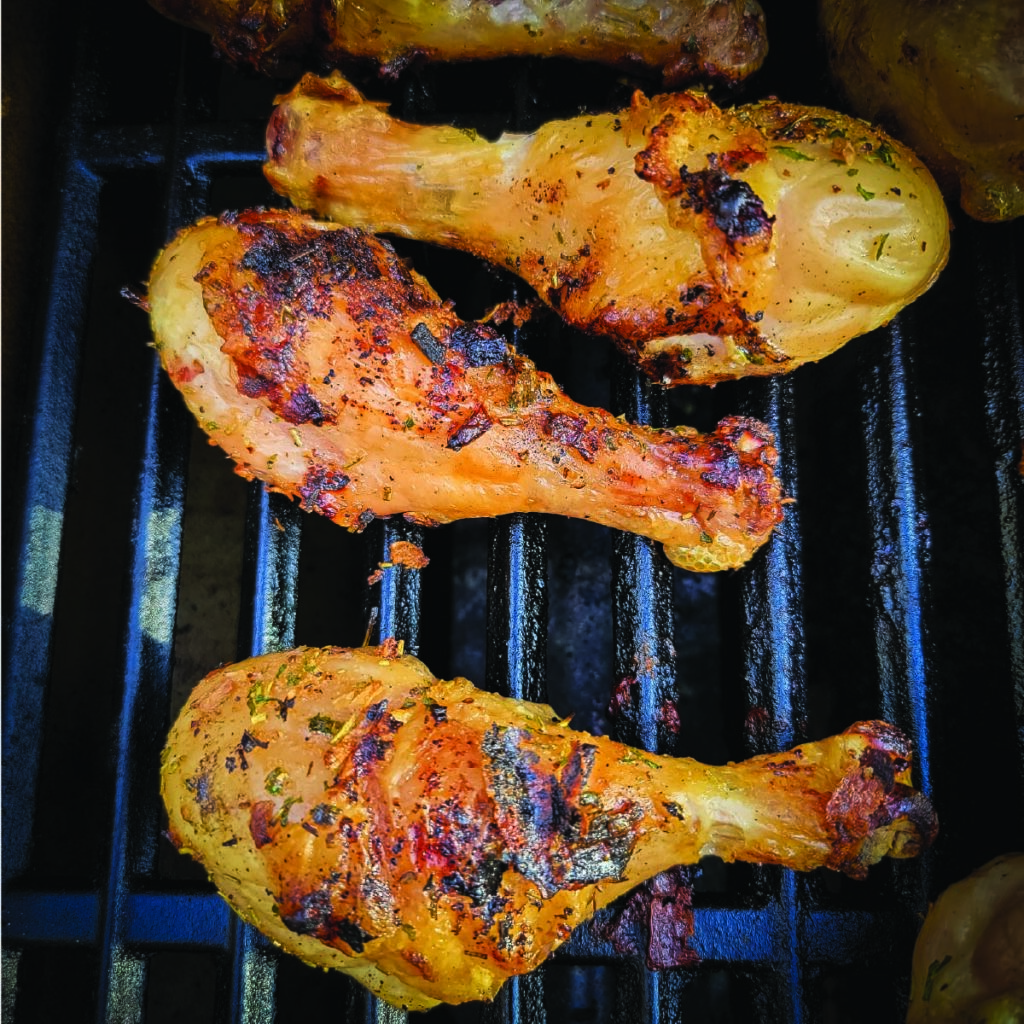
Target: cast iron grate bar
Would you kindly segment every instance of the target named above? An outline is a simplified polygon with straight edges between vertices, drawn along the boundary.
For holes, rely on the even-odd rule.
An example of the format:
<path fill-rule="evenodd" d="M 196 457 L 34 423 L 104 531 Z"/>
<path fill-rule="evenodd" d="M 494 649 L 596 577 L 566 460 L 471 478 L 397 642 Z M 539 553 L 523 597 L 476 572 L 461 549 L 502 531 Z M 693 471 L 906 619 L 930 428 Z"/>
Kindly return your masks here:
<path fill-rule="evenodd" d="M 779 456 L 778 471 L 786 497 L 793 500 L 784 519 L 760 555 L 743 571 L 742 589 L 748 752 L 752 755 L 785 749 L 810 738 L 806 734 L 806 682 L 804 668 L 800 532 L 796 447 L 796 416 L 793 378 L 775 378 L 757 384 L 745 405 L 745 413 L 766 423 L 775 435 Z M 802 894 L 793 871 L 759 868 L 761 885 L 772 895 L 782 927 L 775 948 L 774 992 L 761 998 L 758 1008 L 763 1020 L 802 1022 L 807 1016 L 804 994 L 802 923 Z"/>
<path fill-rule="evenodd" d="M 151 358 L 145 421 L 145 444 L 136 484 L 129 607 L 124 644 L 123 691 L 118 721 L 112 836 L 106 880 L 101 893 L 100 961 L 96 1019 L 103 1024 L 132 1024 L 143 1019 L 147 961 L 125 943 L 126 899 L 138 867 L 130 862 L 130 835 L 136 820 L 136 805 L 147 801 L 138 792 L 140 782 L 155 782 L 148 762 L 153 742 L 159 743 L 167 724 L 167 695 L 173 662 L 175 606 L 178 583 L 189 431 L 189 420 L 154 351 Z M 165 235 L 196 219 L 205 206 L 207 180 L 189 174 L 178 156 L 182 109 L 179 103 L 179 117 L 170 136 L 165 169 L 167 219 Z"/>
<path fill-rule="evenodd" d="M 977 311 L 983 360 L 986 423 L 993 452 L 994 480 L 998 496 L 999 531 L 1003 564 L 1013 707 L 1016 720 L 1019 773 L 1024 782 L 1024 502 L 1021 495 L 1024 458 L 1024 335 L 1019 285 L 1024 278 L 1018 234 L 1008 225 L 997 234 L 988 231 L 983 237 L 977 225 L 971 225 L 964 235 L 970 248 L 973 277 L 971 292 Z"/>
<path fill-rule="evenodd" d="M 40 368 L 29 445 L 19 554 L 10 623 L 6 631 L 3 700 L 3 792 L 4 880 L 16 878 L 26 871 L 36 806 L 36 790 L 43 725 L 43 707 L 49 671 L 54 605 L 58 583 L 63 522 L 72 454 L 80 352 L 98 218 L 101 179 L 72 152 L 67 157 L 62 186 L 65 202 L 61 205 L 54 245 L 52 280 L 42 332 Z"/>

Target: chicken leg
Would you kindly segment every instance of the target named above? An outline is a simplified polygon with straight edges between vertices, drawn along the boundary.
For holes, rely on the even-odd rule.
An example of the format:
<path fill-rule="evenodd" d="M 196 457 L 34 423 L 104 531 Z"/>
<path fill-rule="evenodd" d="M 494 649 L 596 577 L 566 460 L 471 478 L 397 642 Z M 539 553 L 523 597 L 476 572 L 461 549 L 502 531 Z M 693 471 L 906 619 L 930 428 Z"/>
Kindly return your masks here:
<path fill-rule="evenodd" d="M 464 323 L 385 243 L 356 229 L 317 222 L 296 212 L 252 211 L 205 221 L 181 233 L 158 258 L 149 279 L 148 304 L 159 358 L 204 430 L 234 459 L 242 476 L 257 478 L 349 529 L 361 530 L 374 518 L 400 514 L 425 525 L 513 512 L 549 512 L 586 519 L 660 540 L 673 564 L 699 571 L 740 566 L 766 541 L 783 514 L 772 435 L 763 424 L 748 418 L 728 417 L 710 434 L 630 425 L 605 411 L 578 405 L 484 323 Z"/>
<path fill-rule="evenodd" d="M 660 871 L 709 855 L 808 870 L 823 866 L 861 878 L 882 856 L 912 857 L 935 836 L 936 823 L 930 804 L 911 784 L 908 740 L 883 722 L 863 722 L 830 739 L 720 767 L 650 753 L 572 729 L 548 707 L 480 691 L 465 679 L 441 682 L 416 658 L 399 655 L 394 641 L 382 648 L 310 649 L 267 655 L 217 670 L 198 685 L 171 730 L 163 755 L 161 784 L 173 842 L 201 862 L 232 907 L 284 948 L 315 965 L 343 970 L 392 1003 L 414 1009 L 493 997 L 505 978 L 532 970 L 594 912 Z"/>

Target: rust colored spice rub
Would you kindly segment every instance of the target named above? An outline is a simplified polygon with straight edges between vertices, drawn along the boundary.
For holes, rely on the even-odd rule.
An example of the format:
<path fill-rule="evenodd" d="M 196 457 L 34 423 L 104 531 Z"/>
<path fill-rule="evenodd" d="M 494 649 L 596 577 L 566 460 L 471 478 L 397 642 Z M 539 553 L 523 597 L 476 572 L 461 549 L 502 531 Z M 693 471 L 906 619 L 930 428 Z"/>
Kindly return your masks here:
<path fill-rule="evenodd" d="M 413 1009 L 492 998 L 506 978 L 533 970 L 595 911 L 661 871 L 709 855 L 808 870 L 825 866 L 860 879 L 882 856 L 911 857 L 931 842 L 938 827 L 930 803 L 912 787 L 908 739 L 884 722 L 859 722 L 837 737 L 719 767 L 653 754 L 569 728 L 548 706 L 491 695 L 463 679 L 439 682 L 418 659 L 398 655 L 395 643 L 377 648 L 307 648 L 255 658 L 214 671 L 198 685 L 171 730 L 162 758 L 162 791 L 174 844 L 200 861 L 232 908 L 286 950 L 315 965 L 343 970 L 393 1004 Z"/>
<path fill-rule="evenodd" d="M 582 518 L 661 541 L 671 562 L 694 571 L 733 568 L 746 562 L 783 517 L 773 436 L 761 422 L 732 416 L 704 436 L 689 428 L 657 429 L 627 424 L 606 411 L 575 404 L 487 324 L 463 322 L 388 244 L 358 229 L 339 227 L 288 211 L 255 211 L 208 219 L 184 231 L 160 254 L 151 274 L 147 304 L 161 361 L 201 426 L 235 461 L 242 476 L 256 478 L 349 529 L 360 530 L 375 518 L 399 514 L 424 525 L 513 512 L 547 512 Z"/>

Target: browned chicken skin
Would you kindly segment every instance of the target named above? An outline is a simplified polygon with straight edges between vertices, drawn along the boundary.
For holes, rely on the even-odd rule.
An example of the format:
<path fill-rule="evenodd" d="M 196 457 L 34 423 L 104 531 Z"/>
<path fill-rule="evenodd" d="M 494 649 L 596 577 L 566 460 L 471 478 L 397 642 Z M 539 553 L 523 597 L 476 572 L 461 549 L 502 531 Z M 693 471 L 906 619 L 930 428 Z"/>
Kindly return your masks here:
<path fill-rule="evenodd" d="M 162 786 L 173 841 L 203 864 L 230 905 L 284 948 L 313 964 L 344 970 L 390 1002 L 414 1009 L 493 997 L 505 978 L 535 969 L 585 919 L 630 889 L 671 866 L 709 855 L 808 870 L 823 866 L 861 878 L 882 856 L 911 857 L 933 839 L 937 823 L 928 801 L 910 785 L 910 751 L 906 738 L 884 722 L 860 722 L 839 736 L 722 767 L 657 755 L 571 729 L 548 706 L 507 699 L 475 688 L 465 679 L 443 682 L 393 644 L 381 648 L 300 650 L 255 658 L 214 672 L 199 684 L 171 730 L 163 755 Z"/>
<path fill-rule="evenodd" d="M 819 0 L 819 16 L 833 74 L 854 113 L 882 124 L 917 151 L 953 200 L 975 219 L 995 222 L 1024 217 L 1024 3 L 994 0 Z"/>
<path fill-rule="evenodd" d="M 207 434 L 233 457 L 242 476 L 255 477 L 349 529 L 361 529 L 375 517 L 399 514 L 427 524 L 520 511 L 543 511 L 583 518 L 660 540 L 674 564 L 701 571 L 739 566 L 765 541 L 783 514 L 772 436 L 762 424 L 746 418 L 727 418 L 708 436 L 687 428 L 657 429 L 630 425 L 607 412 L 574 403 L 485 323 L 463 323 L 387 244 L 359 230 L 320 223 L 295 212 L 259 211 L 208 219 L 182 232 L 160 256 L 151 273 L 148 301 L 155 339 L 164 366 Z"/>
<path fill-rule="evenodd" d="M 520 275 L 565 321 L 582 330 L 611 338 L 653 378 L 665 384 L 704 383 L 783 372 L 824 357 L 852 338 L 884 324 L 929 287 L 947 260 L 949 237 L 947 212 L 933 178 L 911 151 L 866 123 L 829 110 L 771 101 L 726 110 L 696 91 L 647 97 L 637 93 L 628 109 L 549 122 L 530 134 L 505 134 L 493 142 L 458 128 L 401 122 L 337 74 L 324 79 L 308 75 L 280 101 L 268 125 L 266 176 L 275 189 L 300 207 L 342 223 L 461 249 Z"/>
<path fill-rule="evenodd" d="M 627 4 L 606 0 L 364 0 L 358 3 L 332 0 L 150 0 L 154 7 L 172 19 L 211 34 L 216 50 L 233 63 L 279 74 L 363 58 L 380 65 L 382 74 L 394 74 L 414 59 L 453 61 L 514 56 L 567 57 L 604 63 L 632 70 L 660 71 L 667 86 L 693 81 L 737 82 L 758 69 L 766 56 L 767 46 L 764 15 L 756 0 L 648 0 Z"/>

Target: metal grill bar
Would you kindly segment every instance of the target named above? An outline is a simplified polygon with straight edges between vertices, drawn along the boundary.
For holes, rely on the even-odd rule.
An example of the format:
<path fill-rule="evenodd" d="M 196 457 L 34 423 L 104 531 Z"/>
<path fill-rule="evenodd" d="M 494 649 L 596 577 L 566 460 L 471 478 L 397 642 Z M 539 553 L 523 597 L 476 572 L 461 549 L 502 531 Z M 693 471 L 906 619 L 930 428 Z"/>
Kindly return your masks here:
<path fill-rule="evenodd" d="M 803 661 L 803 629 L 801 599 L 799 517 L 795 503 L 787 508 L 787 517 L 769 541 L 765 555 L 744 571 L 742 594 L 745 625 L 744 659 L 746 672 L 747 740 L 751 754 L 787 749 L 806 738 L 806 684 Z M 762 1000 L 759 1008 L 763 1020 L 801 1022 L 808 1017 L 804 999 L 803 945 L 800 896 L 793 872 L 762 870 L 762 884 L 772 895 L 783 932 L 775 957 L 774 998 Z M 793 383 L 791 379 L 774 379 L 753 390 L 744 412 L 767 423 L 774 433 L 779 454 L 778 470 L 787 498 L 798 499 Z"/>
<path fill-rule="evenodd" d="M 874 548 L 871 570 L 882 717 L 904 729 L 913 740 L 922 788 L 929 792 L 929 734 L 925 705 L 927 677 L 926 630 L 922 615 L 925 579 L 923 524 L 924 512 L 918 500 L 910 425 L 911 414 L 903 314 L 889 328 L 890 344 L 881 363 L 868 369 L 864 386 L 865 435 L 868 458 L 868 493 L 873 497 L 868 504 Z"/>
<path fill-rule="evenodd" d="M 1024 780 L 1024 563 L 1024 506 L 1020 494 L 1024 451 L 1021 440 L 1024 435 L 1024 329 L 1022 325 L 1020 286 L 1024 271 L 1021 265 L 1019 232 L 1015 235 L 1010 224 L 1006 230 L 982 235 L 976 225 L 967 233 L 974 276 L 971 289 L 978 313 L 983 361 L 986 423 L 993 452 L 995 483 L 998 495 L 999 529 L 1004 570 L 1005 601 L 1020 774 Z"/>
<path fill-rule="evenodd" d="M 12 612 L 5 645 L 3 703 L 3 829 L 4 841 L 3 878 L 14 878 L 25 872 L 33 822 L 45 692 L 49 671 L 54 609 L 77 397 L 79 339 L 83 329 L 102 182 L 89 167 L 70 156 L 62 187 L 69 201 L 63 204 L 54 249 L 53 279 L 62 286 L 50 293 L 43 333 L 40 373 L 28 456 L 21 543 Z"/>

